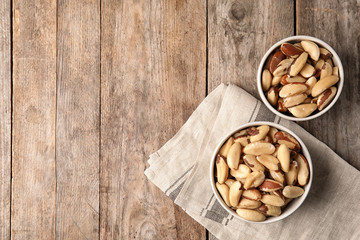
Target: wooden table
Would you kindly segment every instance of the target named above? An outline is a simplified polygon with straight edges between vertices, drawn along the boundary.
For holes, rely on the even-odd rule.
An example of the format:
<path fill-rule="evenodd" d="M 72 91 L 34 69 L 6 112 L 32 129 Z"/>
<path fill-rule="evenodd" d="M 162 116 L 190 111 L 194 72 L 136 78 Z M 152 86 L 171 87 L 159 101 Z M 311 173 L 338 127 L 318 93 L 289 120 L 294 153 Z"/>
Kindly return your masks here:
<path fill-rule="evenodd" d="M 297 34 L 311 35 L 326 41 L 338 52 L 345 69 L 345 85 L 342 95 L 333 109 L 318 119 L 299 124 L 326 144 L 351 164 L 360 170 L 360 122 L 360 60 L 360 3 L 356 0 L 344 1 L 326 0 L 262 1 L 220 1 L 212 0 L 144 1 L 88 0 L 84 1 L 46 0 L 6 0 L 0 2 L 0 157 L 0 239 L 214 239 L 207 231 L 193 220 L 147 180 L 143 173 L 149 154 L 155 151 L 174 135 L 202 100 L 221 82 L 233 82 L 258 97 L 255 81 L 256 70 L 262 56 L 269 47 L 282 38 Z"/>

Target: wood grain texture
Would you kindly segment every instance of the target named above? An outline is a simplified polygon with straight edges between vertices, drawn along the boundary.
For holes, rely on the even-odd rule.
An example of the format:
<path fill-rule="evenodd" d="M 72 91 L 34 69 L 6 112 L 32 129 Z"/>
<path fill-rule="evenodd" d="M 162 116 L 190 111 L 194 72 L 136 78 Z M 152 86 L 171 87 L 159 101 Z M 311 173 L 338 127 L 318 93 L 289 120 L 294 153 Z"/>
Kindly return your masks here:
<path fill-rule="evenodd" d="M 55 161 L 55 127 L 56 105 L 56 1 L 43 1 L 39 0 L 32 2 L 25 0 L 18 0 L 13 2 L 13 132 L 12 171 L 13 175 L 12 186 L 11 239 L 55 239 L 55 200 L 56 196 Z"/>
<path fill-rule="evenodd" d="M 57 67 L 58 78 L 57 101 L 56 148 L 57 176 L 56 237 L 60 239 L 99 239 L 99 155 L 100 133 L 100 0 L 78 1 L 59 0 L 58 4 Z"/>
<path fill-rule="evenodd" d="M 101 239 L 205 239 L 205 229 L 189 217 L 158 189 L 146 179 L 143 173 L 149 154 L 155 151 L 174 135 L 205 96 L 206 80 L 206 2 L 198 0 L 194 1 L 120 1 L 102 0 L 102 44 L 101 133 L 100 216 Z"/>
<path fill-rule="evenodd" d="M 231 1 L 209 0 L 208 3 L 208 86 L 209 92 L 215 88 L 222 82 L 230 82 L 238 85 L 255 96 L 259 97 L 256 86 L 256 75 L 258 66 L 265 52 L 276 42 L 286 37 L 293 35 L 294 31 L 293 1 Z"/>
<path fill-rule="evenodd" d="M 10 14 L 11 12 L 10 1 L 0 1 L 0 80 L 1 78 L 0 85 L 0 239 L 6 240 L 10 238 L 10 206 L 11 198 L 10 200 L 11 192 L 11 79 L 11 20 Z"/>
<path fill-rule="evenodd" d="M 343 158 L 358 169 L 360 169 L 360 163 L 359 159 L 360 153 L 360 140 L 359 136 L 360 128 L 360 84 L 359 80 L 360 70 L 360 29 L 359 25 L 360 19 L 360 6 L 359 1 L 354 0 L 348 1 L 324 1 L 326 0 L 306 1 L 298 0 L 296 7 L 296 26 L 297 34 L 302 34 L 314 36 L 323 40 L 332 46 L 338 54 L 344 67 L 345 81 L 343 91 L 338 101 L 331 110 L 319 118 L 306 122 L 299 123 L 306 129 L 321 141 L 325 143 L 333 150 Z"/>

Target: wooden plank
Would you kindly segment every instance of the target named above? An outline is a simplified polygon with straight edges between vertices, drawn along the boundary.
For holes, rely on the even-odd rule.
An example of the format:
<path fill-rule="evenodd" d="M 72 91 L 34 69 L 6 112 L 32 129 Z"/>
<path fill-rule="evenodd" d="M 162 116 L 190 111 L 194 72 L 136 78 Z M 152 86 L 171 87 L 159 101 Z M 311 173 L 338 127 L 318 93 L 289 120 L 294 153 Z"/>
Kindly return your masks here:
<path fill-rule="evenodd" d="M 11 38 L 11 19 L 10 14 L 11 12 L 10 1 L 1 1 L 0 4 L 0 77 L 0 133 L 0 239 L 10 239 L 10 217 L 11 173 Z"/>
<path fill-rule="evenodd" d="M 360 18 L 360 6 L 358 1 L 354 0 L 342 2 L 333 0 L 329 1 L 319 0 L 309 2 L 307 1 L 298 0 L 296 8 L 297 21 L 296 26 L 297 34 L 302 34 L 314 36 L 323 40 L 332 46 L 338 54 L 344 67 L 345 79 L 344 89 L 338 101 L 331 110 L 321 117 L 310 121 L 299 123 L 306 129 L 320 140 L 325 143 L 343 158 L 358 169 L 360 170 L 360 160 L 359 162 L 360 151 L 359 147 L 360 143 L 359 133 L 360 127 L 359 118 L 360 120 L 360 83 L 358 80 L 360 73 L 360 67 L 359 63 L 360 55 L 360 30 L 359 26 Z"/>
<path fill-rule="evenodd" d="M 102 48 L 101 127 L 100 218 L 100 239 L 205 239 L 205 229 L 198 224 L 178 207 L 174 206 L 171 200 L 146 179 L 143 173 L 149 154 L 155 151 L 174 135 L 205 96 L 206 80 L 206 2 L 201 0 L 191 1 L 126 1 L 102 0 Z"/>
<path fill-rule="evenodd" d="M 259 98 L 256 86 L 256 76 L 258 65 L 265 52 L 276 42 L 286 37 L 293 35 L 294 31 L 293 1 L 226 1 L 208 0 L 208 87 L 210 91 L 217 87 L 221 82 L 230 82 L 238 85 L 250 93 Z"/>
<path fill-rule="evenodd" d="M 53 239 L 55 235 L 55 207 L 56 189 L 55 166 L 55 126 L 56 104 L 56 1 L 33 1 L 19 0 L 13 2 L 13 131 L 12 170 L 13 174 L 12 185 L 11 239 Z"/>
<path fill-rule="evenodd" d="M 215 88 L 222 82 L 230 82 L 238 85 L 259 99 L 258 92 L 256 86 L 256 77 L 258 65 L 262 57 L 271 46 L 278 41 L 286 37 L 293 35 L 294 31 L 293 1 L 226 1 L 208 0 L 208 86 L 209 92 Z M 216 240 L 216 237 L 209 233 L 208 239 Z"/>
<path fill-rule="evenodd" d="M 100 130 L 100 6 L 100 0 L 76 1 L 58 0 L 58 39 L 57 43 L 58 49 L 58 63 L 57 67 L 58 77 L 57 102 L 56 147 L 57 173 L 57 204 L 56 237 L 60 239 L 99 239 L 99 160 Z"/>

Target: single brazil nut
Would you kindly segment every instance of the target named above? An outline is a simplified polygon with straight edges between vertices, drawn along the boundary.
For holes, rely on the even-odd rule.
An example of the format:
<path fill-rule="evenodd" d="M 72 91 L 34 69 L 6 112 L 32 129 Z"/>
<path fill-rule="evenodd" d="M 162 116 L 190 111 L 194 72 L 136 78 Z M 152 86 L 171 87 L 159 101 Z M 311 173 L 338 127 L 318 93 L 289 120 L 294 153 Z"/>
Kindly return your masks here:
<path fill-rule="evenodd" d="M 298 75 L 305 65 L 308 58 L 308 53 L 304 52 L 297 58 L 296 58 L 289 68 L 289 74 L 290 76 L 294 76 Z"/>
<path fill-rule="evenodd" d="M 285 183 L 285 174 L 280 170 L 270 170 L 269 173 L 272 178 L 276 181 L 284 185 Z"/>
<path fill-rule="evenodd" d="M 290 75 L 285 75 L 281 78 L 280 82 L 283 86 L 284 85 L 291 83 L 305 83 L 306 81 L 307 80 L 303 77 L 298 75 L 293 77 L 288 76 Z"/>
<path fill-rule="evenodd" d="M 251 188 L 255 188 L 261 185 L 262 183 L 265 179 L 265 174 L 263 172 L 259 171 L 254 171 L 256 172 L 253 172 L 247 177 L 245 182 L 244 184 L 244 188 L 247 190 Z"/>
<path fill-rule="evenodd" d="M 284 187 L 283 184 L 280 183 L 274 180 L 270 179 L 265 179 L 263 183 L 259 186 L 259 189 L 264 192 L 271 192 L 282 189 Z"/>
<path fill-rule="evenodd" d="M 263 154 L 263 155 L 256 156 L 256 159 L 263 165 L 270 170 L 278 170 L 280 164 L 277 158 L 272 155 L 267 154 Z"/>
<path fill-rule="evenodd" d="M 262 204 L 258 209 L 259 211 L 268 216 L 280 216 L 281 214 L 281 208 L 277 206 L 273 206 L 268 204 Z"/>
<path fill-rule="evenodd" d="M 317 102 L 317 106 L 319 111 L 323 110 L 332 100 L 334 98 L 337 91 L 337 88 L 335 87 L 330 87 L 330 88 L 326 90 L 321 94 L 319 96 Z"/>
<path fill-rule="evenodd" d="M 273 87 L 271 87 L 267 93 L 267 98 L 270 104 L 274 106 L 275 106 L 278 100 L 278 92 L 277 88 Z"/>
<path fill-rule="evenodd" d="M 245 209 L 237 209 L 236 212 L 240 217 L 246 220 L 256 222 L 260 222 L 265 220 L 266 219 L 265 215 L 255 210 Z"/>
<path fill-rule="evenodd" d="M 275 150 L 275 148 L 273 144 L 263 141 L 257 141 L 259 142 L 250 143 L 244 147 L 243 152 L 246 154 L 257 155 L 268 154 L 272 154 Z"/>
<path fill-rule="evenodd" d="M 303 104 L 299 105 L 289 108 L 288 109 L 290 113 L 294 116 L 298 118 L 304 118 L 308 116 L 312 113 L 317 109 L 317 105 L 315 104 L 309 103 L 311 104 Z"/>
<path fill-rule="evenodd" d="M 280 164 L 282 170 L 286 173 L 289 171 L 290 163 L 290 152 L 288 146 L 284 144 L 280 144 L 279 149 L 278 147 L 277 159 L 279 160 Z"/>
<path fill-rule="evenodd" d="M 326 77 L 322 79 L 321 79 L 316 83 L 312 89 L 311 94 L 313 97 L 317 97 L 318 96 L 327 89 L 329 88 L 335 84 L 339 81 L 339 77 L 335 75 L 331 75 Z"/>
<path fill-rule="evenodd" d="M 274 86 L 277 86 L 280 82 L 282 77 L 280 76 L 274 76 L 272 79 L 272 84 L 270 85 Z"/>
<path fill-rule="evenodd" d="M 267 135 L 270 129 L 271 128 L 267 125 L 263 125 L 256 128 L 256 130 L 257 130 L 255 134 L 250 135 L 250 142 L 255 142 L 261 140 L 263 140 Z"/>
<path fill-rule="evenodd" d="M 242 186 L 244 185 L 241 182 L 237 181 L 231 185 L 231 186 L 229 190 L 229 202 L 231 206 L 236 207 L 239 203 L 241 195 L 242 195 L 243 190 Z"/>
<path fill-rule="evenodd" d="M 226 180 L 225 183 L 229 188 L 230 188 L 233 183 L 237 181 L 233 179 L 231 179 L 230 178 Z"/>
<path fill-rule="evenodd" d="M 262 87 L 263 91 L 267 91 L 270 87 L 272 82 L 272 76 L 269 70 L 267 69 L 265 69 L 262 74 Z"/>
<path fill-rule="evenodd" d="M 326 60 L 330 58 L 332 58 L 332 54 L 327 49 L 323 48 L 319 48 L 320 52 L 320 59 Z"/>
<path fill-rule="evenodd" d="M 262 195 L 260 191 L 256 189 L 251 189 L 247 190 L 244 190 L 242 194 L 242 197 L 247 199 L 256 201 L 260 201 Z"/>
<path fill-rule="evenodd" d="M 240 161 L 241 147 L 240 143 L 236 142 L 230 147 L 230 148 L 228 152 L 227 159 L 227 163 L 230 169 L 237 169 L 239 165 Z"/>
<path fill-rule="evenodd" d="M 236 178 L 236 179 L 247 178 L 248 174 L 249 176 L 251 172 L 251 169 L 247 166 L 244 164 L 240 164 L 236 170 L 234 169 L 230 169 L 230 175 Z"/>
<path fill-rule="evenodd" d="M 282 192 L 285 197 L 288 198 L 296 198 L 301 196 L 305 192 L 303 188 L 296 186 L 286 186 L 283 190 Z"/>
<path fill-rule="evenodd" d="M 293 59 L 289 58 L 290 59 L 286 59 L 282 60 L 274 71 L 273 74 L 275 76 L 282 76 L 287 73 L 290 66 L 292 66 L 292 65 L 294 61 Z M 297 75 L 295 74 L 296 75 L 291 75 L 293 76 Z"/>
<path fill-rule="evenodd" d="M 222 198 L 226 204 L 227 205 L 230 207 L 231 205 L 230 206 L 229 195 L 229 187 L 225 184 L 220 184 L 218 181 L 216 184 L 216 187 Z"/>
<path fill-rule="evenodd" d="M 305 40 L 300 42 L 303 48 L 310 56 L 310 58 L 316 61 L 318 61 L 320 54 L 320 50 L 318 46 L 318 45 L 311 41 Z"/>
<path fill-rule="evenodd" d="M 277 50 L 271 58 L 270 63 L 269 69 L 272 74 L 273 74 L 274 71 L 282 60 L 286 58 L 286 56 L 279 50 Z"/>
<path fill-rule="evenodd" d="M 222 156 L 218 154 L 216 160 L 216 165 L 217 179 L 220 184 L 223 184 L 226 180 L 228 178 L 229 168 Z"/>
<path fill-rule="evenodd" d="M 311 93 L 311 91 L 314 86 L 317 82 L 317 81 L 316 77 L 310 77 L 305 83 L 308 87 L 308 89 L 305 93 L 308 95 L 312 94 Z"/>
<path fill-rule="evenodd" d="M 234 134 L 233 135 L 234 141 L 235 139 L 236 138 L 240 136 L 247 136 L 247 134 L 248 134 L 246 129 L 242 129 L 244 130 L 241 130 L 237 132 Z"/>
<path fill-rule="evenodd" d="M 219 154 L 223 156 L 223 157 L 227 157 L 228 151 L 229 153 L 230 148 L 234 142 L 234 138 L 232 137 L 231 136 L 221 148 L 220 147 Z"/>
<path fill-rule="evenodd" d="M 320 79 L 322 79 L 328 76 L 332 75 L 332 71 L 333 71 L 332 67 L 329 63 L 325 62 L 321 70 L 320 77 Z"/>
<path fill-rule="evenodd" d="M 296 58 L 305 51 L 289 43 L 283 43 L 280 48 L 281 52 L 287 56 L 292 58 Z"/>
<path fill-rule="evenodd" d="M 280 112 L 286 112 L 287 110 L 287 109 L 284 105 L 284 100 L 283 98 L 279 98 L 278 103 L 277 110 Z"/>
<path fill-rule="evenodd" d="M 289 171 L 286 174 L 285 172 L 286 181 L 287 185 L 291 185 L 289 186 L 295 185 L 297 181 L 298 171 L 298 165 L 296 161 L 292 161 L 290 165 Z"/>
<path fill-rule="evenodd" d="M 316 71 L 314 67 L 310 64 L 306 63 L 305 65 L 300 72 L 300 75 L 305 78 L 308 78 L 314 75 Z"/>
<path fill-rule="evenodd" d="M 284 199 L 279 196 L 274 195 L 270 194 L 264 194 L 266 195 L 262 195 L 261 202 L 266 203 L 264 204 L 269 204 L 273 206 L 277 206 L 280 207 L 285 205 L 285 203 Z"/>
<path fill-rule="evenodd" d="M 308 95 L 306 93 L 302 93 L 300 94 L 294 95 L 284 98 L 283 103 L 284 107 L 288 108 L 291 107 L 301 104 L 307 97 Z"/>
<path fill-rule="evenodd" d="M 306 159 L 302 154 L 298 154 L 295 160 L 297 162 L 298 166 L 298 183 L 300 186 L 304 186 L 308 183 L 309 179 L 310 171 L 308 163 Z"/>
<path fill-rule="evenodd" d="M 278 131 L 274 136 L 276 140 L 276 142 L 280 144 L 284 144 L 290 149 L 298 152 L 299 150 L 300 152 L 300 145 L 298 141 L 292 136 L 288 133 L 283 131 Z"/>
<path fill-rule="evenodd" d="M 242 209 L 258 209 L 256 208 L 260 207 L 261 203 L 260 201 L 251 200 L 246 198 L 242 198 L 239 203 L 236 207 Z"/>
<path fill-rule="evenodd" d="M 254 155 L 244 155 L 243 160 L 246 165 L 253 171 L 260 171 L 264 172 L 265 171 L 265 167 L 259 162 L 256 160 L 256 156 Z"/>
<path fill-rule="evenodd" d="M 307 85 L 304 83 L 290 83 L 292 84 L 288 84 L 284 86 L 283 86 L 279 92 L 279 96 L 282 98 L 288 97 L 294 95 L 300 94 L 307 91 L 308 89 Z"/>

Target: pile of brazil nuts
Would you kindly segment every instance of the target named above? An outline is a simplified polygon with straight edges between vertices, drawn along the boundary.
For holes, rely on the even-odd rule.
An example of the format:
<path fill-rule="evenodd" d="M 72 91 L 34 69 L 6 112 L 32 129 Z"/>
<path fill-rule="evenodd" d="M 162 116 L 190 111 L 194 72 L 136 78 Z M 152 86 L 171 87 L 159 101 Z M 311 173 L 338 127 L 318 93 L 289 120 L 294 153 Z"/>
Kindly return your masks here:
<path fill-rule="evenodd" d="M 263 221 L 269 216 L 280 216 L 282 211 L 291 200 L 301 196 L 304 192 L 303 187 L 308 183 L 310 171 L 308 163 L 306 159 L 301 153 L 301 147 L 298 141 L 288 133 L 266 125 L 256 127 L 252 127 L 238 131 L 226 141 L 220 149 L 216 157 L 216 168 L 215 177 L 216 187 L 224 202 L 241 217 L 249 221 Z"/>
<path fill-rule="evenodd" d="M 276 50 L 268 59 L 262 73 L 262 89 L 265 93 L 270 104 L 276 108 L 280 112 L 286 113 L 288 111 L 294 116 L 298 118 L 303 118 L 309 116 L 317 109 L 321 111 L 332 101 L 338 89 L 334 86 L 339 80 L 338 67 L 333 65 L 332 58 L 332 54 L 327 49 L 319 47 L 315 42 L 305 40 L 294 44 L 288 43 L 283 43 L 280 48 Z"/>

